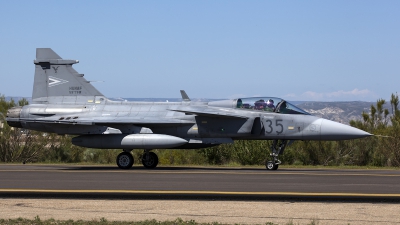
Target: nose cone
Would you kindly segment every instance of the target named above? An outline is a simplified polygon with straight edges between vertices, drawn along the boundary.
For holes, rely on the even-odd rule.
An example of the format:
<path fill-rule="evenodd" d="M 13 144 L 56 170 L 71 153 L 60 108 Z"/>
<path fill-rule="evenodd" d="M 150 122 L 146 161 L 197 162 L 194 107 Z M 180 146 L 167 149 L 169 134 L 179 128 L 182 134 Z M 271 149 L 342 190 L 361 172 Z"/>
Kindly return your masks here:
<path fill-rule="evenodd" d="M 321 130 L 320 134 L 321 140 L 344 140 L 361 138 L 371 136 L 372 134 L 350 126 L 336 122 L 324 119 L 323 119 L 321 123 Z"/>

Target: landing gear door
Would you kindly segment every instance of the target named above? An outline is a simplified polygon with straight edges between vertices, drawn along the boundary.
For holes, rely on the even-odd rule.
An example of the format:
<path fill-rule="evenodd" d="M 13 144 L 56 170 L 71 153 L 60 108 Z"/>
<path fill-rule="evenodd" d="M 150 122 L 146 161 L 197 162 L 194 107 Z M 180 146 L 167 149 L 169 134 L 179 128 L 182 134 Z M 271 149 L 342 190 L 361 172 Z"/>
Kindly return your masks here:
<path fill-rule="evenodd" d="M 264 129 L 264 135 L 266 136 L 279 138 L 280 137 L 284 137 L 288 126 L 287 120 L 286 122 L 282 117 L 277 115 L 273 116 L 267 115 L 269 116 L 264 116 L 261 118 Z"/>

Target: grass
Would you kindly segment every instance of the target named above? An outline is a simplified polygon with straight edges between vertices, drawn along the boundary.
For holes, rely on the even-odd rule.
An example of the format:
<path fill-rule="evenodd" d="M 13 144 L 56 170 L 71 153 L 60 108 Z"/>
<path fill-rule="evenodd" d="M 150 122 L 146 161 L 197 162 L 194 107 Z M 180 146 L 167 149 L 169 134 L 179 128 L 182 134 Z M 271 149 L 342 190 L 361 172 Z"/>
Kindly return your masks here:
<path fill-rule="evenodd" d="M 58 220 L 52 219 L 42 220 L 38 215 L 33 219 L 27 219 L 23 218 L 13 219 L 0 219 L 0 225 L 84 225 L 82 224 L 89 225 L 223 225 L 223 223 L 216 222 L 208 223 L 199 223 L 193 220 L 184 221 L 180 217 L 172 221 L 158 221 L 154 219 L 153 220 L 137 221 L 109 221 L 103 217 L 99 220 L 83 221 L 85 220 Z M 313 219 L 307 224 L 311 225 L 315 225 L 319 224 L 319 220 Z M 291 219 L 289 222 L 283 224 L 285 225 L 295 225 Z M 275 223 L 271 222 L 266 222 L 265 225 L 280 225 Z"/>

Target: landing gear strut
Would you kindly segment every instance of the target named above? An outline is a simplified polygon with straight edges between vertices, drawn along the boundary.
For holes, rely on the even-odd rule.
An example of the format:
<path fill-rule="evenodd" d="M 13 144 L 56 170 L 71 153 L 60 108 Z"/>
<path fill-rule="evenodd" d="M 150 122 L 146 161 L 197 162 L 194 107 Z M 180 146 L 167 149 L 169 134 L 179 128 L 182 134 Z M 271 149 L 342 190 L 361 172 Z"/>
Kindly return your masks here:
<path fill-rule="evenodd" d="M 120 153 L 117 157 L 116 162 L 119 168 L 124 169 L 128 169 L 132 168 L 133 162 L 134 164 L 134 159 L 130 152 L 132 150 L 128 150 L 124 149 L 124 152 Z"/>
<path fill-rule="evenodd" d="M 286 140 L 274 140 L 272 145 L 271 147 L 271 151 L 272 153 L 270 155 L 272 159 L 271 161 L 267 161 L 266 164 L 267 171 L 268 170 L 277 170 L 279 166 L 280 163 L 281 165 L 281 161 L 278 158 L 279 155 L 283 153 L 284 150 L 287 145 L 288 141 Z"/>
<path fill-rule="evenodd" d="M 142 163 L 145 168 L 151 169 L 155 168 L 158 164 L 158 157 L 154 152 L 150 152 L 150 150 L 144 150 L 144 153 L 142 157 Z"/>

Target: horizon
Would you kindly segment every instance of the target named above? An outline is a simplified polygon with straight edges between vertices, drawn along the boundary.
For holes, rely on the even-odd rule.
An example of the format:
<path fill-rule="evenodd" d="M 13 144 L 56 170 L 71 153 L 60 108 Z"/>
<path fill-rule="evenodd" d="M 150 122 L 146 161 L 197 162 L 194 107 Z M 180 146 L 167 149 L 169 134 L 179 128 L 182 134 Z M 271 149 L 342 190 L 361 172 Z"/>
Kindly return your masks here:
<path fill-rule="evenodd" d="M 164 97 L 156 97 L 152 98 L 146 97 L 141 98 L 129 97 L 126 98 L 122 97 L 110 97 L 104 96 L 110 100 L 115 101 L 135 101 L 152 100 L 156 100 L 153 102 L 160 102 L 161 100 L 165 101 L 166 100 L 171 100 L 171 102 L 179 102 L 183 98 L 176 97 L 172 98 Z M 376 101 L 356 101 L 358 100 L 351 101 L 353 100 L 345 101 L 316 101 L 310 100 L 312 101 L 302 100 L 297 100 L 283 99 L 286 101 L 293 103 L 293 102 L 297 103 L 318 102 L 322 103 L 323 102 L 329 103 L 352 102 L 376 103 Z M 7 101 L 8 98 L 8 101 L 12 99 L 16 101 L 23 99 L 23 98 L 27 100 L 28 102 L 32 100 L 32 97 L 12 96 L 4 96 Z M 205 100 L 210 101 L 227 100 L 231 100 L 231 99 L 224 98 L 226 99 L 218 98 L 213 99 L 211 98 L 193 98 L 189 96 L 192 101 Z M 257 97 L 272 97 L 270 96 L 254 96 Z M 391 101 L 385 100 L 387 105 Z"/>

